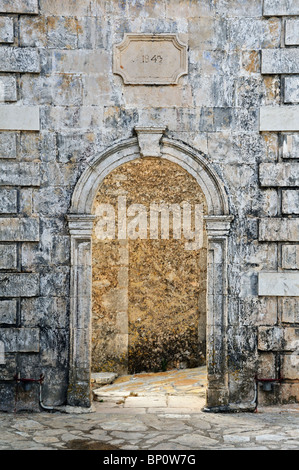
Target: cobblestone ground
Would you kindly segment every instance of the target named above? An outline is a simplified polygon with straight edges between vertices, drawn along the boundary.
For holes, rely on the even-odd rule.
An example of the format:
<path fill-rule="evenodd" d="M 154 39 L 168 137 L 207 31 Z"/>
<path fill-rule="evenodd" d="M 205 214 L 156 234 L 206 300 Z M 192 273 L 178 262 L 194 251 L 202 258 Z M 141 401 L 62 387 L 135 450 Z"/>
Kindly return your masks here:
<path fill-rule="evenodd" d="M 136 406 L 132 403 L 126 406 L 101 403 L 95 403 L 95 411 L 87 414 L 67 414 L 58 412 L 52 413 L 45 412 L 26 414 L 0 414 L 0 450 L 49 450 L 66 449 L 111 450 L 115 449 L 132 450 L 230 450 L 246 449 L 255 450 L 299 450 L 299 406 L 261 409 L 256 413 L 216 414 L 204 412 L 197 408 L 161 407 L 149 397 L 147 407 L 140 403 Z"/>

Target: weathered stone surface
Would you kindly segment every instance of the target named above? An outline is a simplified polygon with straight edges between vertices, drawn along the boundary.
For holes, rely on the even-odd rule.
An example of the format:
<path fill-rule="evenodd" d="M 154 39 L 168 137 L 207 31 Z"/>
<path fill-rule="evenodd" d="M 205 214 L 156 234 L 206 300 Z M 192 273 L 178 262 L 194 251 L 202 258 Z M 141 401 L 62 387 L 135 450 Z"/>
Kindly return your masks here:
<path fill-rule="evenodd" d="M 282 191 L 282 213 L 285 214 L 292 214 L 299 215 L 299 191 L 297 190 L 286 190 Z"/>
<path fill-rule="evenodd" d="M 259 273 L 258 282 L 258 291 L 259 295 L 264 296 L 299 296 L 299 273 L 265 273 L 261 272 L 263 273 Z"/>
<path fill-rule="evenodd" d="M 261 186 L 290 186 L 290 187 L 299 185 L 299 163 L 286 163 L 264 163 L 260 164 L 259 169 L 260 180 Z"/>
<path fill-rule="evenodd" d="M 266 16 L 276 16 L 299 15 L 299 5 L 298 0 L 264 0 L 263 14 Z"/>
<path fill-rule="evenodd" d="M 0 43 L 13 43 L 14 41 L 13 19 L 14 18 L 1 16 L 0 19 Z"/>
<path fill-rule="evenodd" d="M 299 269 L 299 245 L 282 245 L 282 268 L 285 269 Z"/>
<path fill-rule="evenodd" d="M 287 351 L 294 351 L 299 352 L 299 327 L 286 327 L 284 331 L 284 350 Z"/>
<path fill-rule="evenodd" d="M 299 45 L 299 21 L 297 18 L 296 20 L 292 19 L 293 20 L 286 20 L 285 27 L 285 44 L 288 45 Z"/>
<path fill-rule="evenodd" d="M 1 0 L 0 3 L 0 12 L 3 13 L 9 13 L 30 14 L 38 14 L 38 0 Z"/>
<path fill-rule="evenodd" d="M 258 349 L 262 351 L 276 351 L 282 349 L 283 333 L 283 329 L 279 327 L 264 327 L 262 326 L 258 328 Z"/>
<path fill-rule="evenodd" d="M 5 351 L 10 352 L 39 352 L 39 328 L 0 328 L 0 339 L 4 342 L 5 346 Z"/>
<path fill-rule="evenodd" d="M 283 152 L 282 154 L 283 158 L 288 159 L 295 158 L 299 158 L 299 134 L 294 134 L 292 135 L 283 135 Z"/>
<path fill-rule="evenodd" d="M 0 324 L 15 324 L 17 320 L 17 301 L 15 300 L 1 300 L 0 303 Z"/>
<path fill-rule="evenodd" d="M 299 103 L 299 77 L 297 76 L 293 76 L 289 77 L 285 77 L 284 86 L 284 102 L 287 103 Z"/>
<path fill-rule="evenodd" d="M 299 219 L 297 218 L 290 219 L 278 218 L 265 218 L 260 220 L 259 229 L 259 241 L 299 241 Z"/>
<path fill-rule="evenodd" d="M 260 131 L 299 131 L 299 106 L 282 106 L 278 107 L 269 106 L 265 107 L 260 107 Z M 299 61 L 299 55 L 298 57 L 298 63 Z"/>
<path fill-rule="evenodd" d="M 13 189 L 4 189 L 0 188 L 0 213 L 4 214 L 13 213 L 17 213 L 17 190 Z"/>
<path fill-rule="evenodd" d="M 0 158 L 16 158 L 16 137 L 15 133 L 9 132 L 0 132 Z"/>
<path fill-rule="evenodd" d="M 15 269 L 17 266 L 17 248 L 15 244 L 0 244 L 0 269 Z"/>
<path fill-rule="evenodd" d="M 16 296 L 25 297 L 33 297 L 39 295 L 39 275 L 30 273 L 0 273 L 0 297 L 12 297 Z"/>
<path fill-rule="evenodd" d="M 17 72 L 40 73 L 40 62 L 39 55 L 37 50 L 33 48 L 24 48 L 10 47 L 4 46 L 0 48 L 0 72 Z"/>
<path fill-rule="evenodd" d="M 6 217 L 0 219 L 0 241 L 39 241 L 39 220 L 35 218 L 10 218 Z"/>
<path fill-rule="evenodd" d="M 0 186 L 16 186 L 14 185 L 22 186 L 40 186 L 40 170 L 39 163 L 26 163 L 8 162 L 0 161 Z"/>
<path fill-rule="evenodd" d="M 17 101 L 16 80 L 16 78 L 12 76 L 0 76 L 0 101 L 6 101 L 8 102 Z"/>
<path fill-rule="evenodd" d="M 262 61 L 261 74 L 295 74 L 299 73 L 299 50 L 295 48 L 290 49 L 284 48 L 286 49 L 266 49 L 262 51 Z"/>
<path fill-rule="evenodd" d="M 299 355 L 295 355 L 294 354 L 290 355 L 285 355 L 283 356 L 282 375 L 285 379 L 295 380 L 298 378 L 299 360 Z"/>
<path fill-rule="evenodd" d="M 35 106 L 9 106 L 1 105 L 0 122 L 0 130 L 32 130 L 36 131 L 40 129 L 39 107 Z"/>
<path fill-rule="evenodd" d="M 282 317 L 282 321 L 286 323 L 299 323 L 299 298 L 297 297 L 287 297 L 281 299 Z"/>

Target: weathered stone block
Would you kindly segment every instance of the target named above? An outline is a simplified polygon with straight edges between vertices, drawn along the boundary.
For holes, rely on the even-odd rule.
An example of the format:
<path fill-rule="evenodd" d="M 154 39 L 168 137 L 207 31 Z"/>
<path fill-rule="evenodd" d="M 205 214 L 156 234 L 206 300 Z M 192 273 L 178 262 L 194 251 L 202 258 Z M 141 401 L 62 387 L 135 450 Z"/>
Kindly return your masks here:
<path fill-rule="evenodd" d="M 21 298 L 21 309 L 22 325 L 26 327 L 35 327 L 39 326 L 51 329 L 55 329 L 67 328 L 69 324 L 68 312 L 69 304 L 69 299 L 65 297 L 52 297 L 49 296 L 45 297 L 41 297 Z"/>
<path fill-rule="evenodd" d="M 0 48 L 0 72 L 35 73 L 40 73 L 40 61 L 39 54 L 37 50 L 33 48 L 21 48 L 4 46 Z"/>
<path fill-rule="evenodd" d="M 16 158 L 16 137 L 15 133 L 9 132 L 0 132 L 0 158 Z"/>
<path fill-rule="evenodd" d="M 17 213 L 18 209 L 17 208 L 17 190 L 13 189 L 1 189 L 0 187 L 0 213 L 4 214 L 13 213 Z"/>
<path fill-rule="evenodd" d="M 279 107 L 267 106 L 260 108 L 260 131 L 299 131 L 299 106 L 281 106 Z M 299 61 L 299 54 L 298 56 L 298 63 Z"/>
<path fill-rule="evenodd" d="M 285 77 L 284 84 L 284 102 L 287 103 L 299 103 L 299 77 L 297 76 L 292 76 L 288 77 Z"/>
<path fill-rule="evenodd" d="M 285 27 L 285 44 L 288 45 L 299 45 L 299 20 L 297 19 L 294 19 L 290 20 L 286 20 Z"/>
<path fill-rule="evenodd" d="M 34 273 L 0 273 L 0 297 L 36 297 L 39 293 L 39 275 Z"/>
<path fill-rule="evenodd" d="M 262 351 L 277 351 L 282 349 L 283 333 L 283 329 L 279 327 L 273 326 L 275 327 L 264 327 L 262 326 L 258 328 L 258 349 Z"/>
<path fill-rule="evenodd" d="M 60 73 L 87 73 L 85 74 L 97 73 L 108 74 L 110 71 L 110 65 L 109 56 L 107 52 L 102 50 L 93 51 L 79 50 L 64 50 L 58 52 L 54 50 L 53 65 L 53 71 Z"/>
<path fill-rule="evenodd" d="M 0 328 L 0 338 L 4 343 L 5 347 L 5 351 L 10 352 L 39 352 L 39 328 Z"/>
<path fill-rule="evenodd" d="M 238 19 L 236 17 L 229 21 L 228 27 L 229 35 L 229 49 L 237 49 L 258 50 L 262 48 L 278 48 L 280 45 L 281 28 L 279 19 L 275 18 L 268 20 L 251 18 L 250 23 L 246 17 Z M 222 37 L 222 47 L 223 49 L 224 41 Z M 224 21 L 221 18 L 221 23 Z"/>
<path fill-rule="evenodd" d="M 1 300 L 0 303 L 0 324 L 14 324 L 16 323 L 17 315 L 17 301 L 15 300 Z"/>
<path fill-rule="evenodd" d="M 40 172 L 39 163 L 31 163 L 27 162 L 23 163 L 11 162 L 0 162 L 0 186 L 16 186 L 14 185 L 23 186 L 40 186 Z"/>
<path fill-rule="evenodd" d="M 299 158 L 299 134 L 294 134 L 292 135 L 283 135 L 283 158 L 289 159 L 294 158 Z"/>
<path fill-rule="evenodd" d="M 14 41 L 13 19 L 14 18 L 9 17 L 1 16 L 0 19 L 0 43 L 13 43 Z"/>
<path fill-rule="evenodd" d="M 282 213 L 285 214 L 295 214 L 295 215 L 299 214 L 299 191 L 297 190 L 283 190 L 282 193 Z"/>
<path fill-rule="evenodd" d="M 284 331 L 284 340 L 283 347 L 285 351 L 298 351 L 299 353 L 299 328 L 287 327 Z"/>
<path fill-rule="evenodd" d="M 264 0 L 264 4 L 263 11 L 264 16 L 272 16 L 299 15 L 299 5 L 298 0 Z"/>
<path fill-rule="evenodd" d="M 262 61 L 261 74 L 294 74 L 299 73 L 299 49 L 294 48 L 290 49 L 284 48 L 286 49 L 268 49 L 262 50 Z"/>
<path fill-rule="evenodd" d="M 291 297 L 281 298 L 282 322 L 289 323 L 299 323 L 299 298 L 295 297 L 293 298 Z"/>
<path fill-rule="evenodd" d="M 0 241 L 39 241 L 39 220 L 35 218 L 31 218 L 0 218 Z"/>
<path fill-rule="evenodd" d="M 17 248 L 15 244 L 0 244 L 0 269 L 15 269 L 17 266 Z"/>
<path fill-rule="evenodd" d="M 259 241 L 287 241 L 291 242 L 294 241 L 299 241 L 299 219 L 297 218 L 290 219 L 278 218 L 265 218 L 260 220 L 259 229 Z"/>
<path fill-rule="evenodd" d="M 299 272 L 293 273 L 286 272 L 282 273 L 281 272 L 275 273 L 268 273 L 260 272 L 258 279 L 258 295 L 263 296 L 299 296 Z"/>
<path fill-rule="evenodd" d="M 259 172 L 260 182 L 261 186 L 290 186 L 290 187 L 299 185 L 299 163 L 264 163 L 260 164 L 259 168 Z"/>
<path fill-rule="evenodd" d="M 11 76 L 0 76 L 0 101 L 6 101 L 8 102 L 13 101 L 17 101 L 16 81 L 15 77 Z"/>
<path fill-rule="evenodd" d="M 47 36 L 46 32 L 47 28 L 47 23 L 44 17 L 40 16 L 35 17 L 29 16 L 23 16 L 19 18 L 20 42 L 20 46 L 31 47 L 45 47 L 47 43 Z"/>
<path fill-rule="evenodd" d="M 282 245 L 282 268 L 285 269 L 299 269 L 299 245 Z"/>
<path fill-rule="evenodd" d="M 285 355 L 283 356 L 282 367 L 282 375 L 284 379 L 294 380 L 298 379 L 299 363 L 299 355 L 292 354 L 290 355 Z"/>
<path fill-rule="evenodd" d="M 10 106 L 3 105 L 1 106 L 0 123 L 0 130 L 34 130 L 38 131 L 40 128 L 39 111 L 39 107 L 35 106 L 18 106 L 8 105 Z"/>
<path fill-rule="evenodd" d="M 0 3 L 0 12 L 3 13 L 9 13 L 30 14 L 38 14 L 38 0 L 1 0 Z"/>

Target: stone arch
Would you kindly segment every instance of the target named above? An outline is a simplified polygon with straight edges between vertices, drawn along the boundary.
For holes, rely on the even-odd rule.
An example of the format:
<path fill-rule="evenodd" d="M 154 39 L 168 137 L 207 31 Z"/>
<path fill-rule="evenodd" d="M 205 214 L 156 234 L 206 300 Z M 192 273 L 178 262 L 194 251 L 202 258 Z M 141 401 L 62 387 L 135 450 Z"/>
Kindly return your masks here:
<path fill-rule="evenodd" d="M 233 217 L 229 213 L 228 198 L 223 183 L 204 154 L 178 141 L 165 137 L 163 128 L 135 128 L 137 137 L 118 143 L 89 161 L 87 167 L 78 181 L 74 189 L 70 211 L 67 217 L 69 225 L 71 240 L 70 333 L 70 355 L 68 405 L 89 407 L 91 403 L 90 376 L 91 366 L 91 277 L 92 272 L 91 259 L 91 236 L 93 225 L 92 205 L 100 184 L 109 173 L 120 165 L 141 157 L 158 157 L 167 159 L 180 165 L 196 179 L 206 198 L 208 214 L 205 219 L 208 241 L 207 316 L 207 355 L 208 377 L 207 408 L 227 406 L 229 402 L 226 343 L 227 309 L 227 247 L 230 225 Z"/>

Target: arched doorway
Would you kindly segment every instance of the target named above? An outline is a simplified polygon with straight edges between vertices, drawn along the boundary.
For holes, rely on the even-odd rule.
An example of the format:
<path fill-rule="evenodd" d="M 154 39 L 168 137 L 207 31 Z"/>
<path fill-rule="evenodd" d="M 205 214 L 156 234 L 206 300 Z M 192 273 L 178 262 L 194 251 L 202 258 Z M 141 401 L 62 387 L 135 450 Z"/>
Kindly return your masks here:
<path fill-rule="evenodd" d="M 227 247 L 230 225 L 233 217 L 229 215 L 228 199 L 222 182 L 210 165 L 205 155 L 181 143 L 163 136 L 163 129 L 147 128 L 138 128 L 137 137 L 119 143 L 91 160 L 78 182 L 73 193 L 72 203 L 68 219 L 71 238 L 71 270 L 70 357 L 68 405 L 90 407 L 91 340 L 92 300 L 92 242 L 91 238 L 95 216 L 91 212 L 99 188 L 105 177 L 115 169 L 126 163 L 131 162 L 142 157 L 155 157 L 164 159 L 177 164 L 194 177 L 203 192 L 208 212 L 204 217 L 207 234 L 207 316 L 206 327 L 208 380 L 207 407 L 211 408 L 229 405 L 229 399 L 226 345 L 227 313 Z"/>
<path fill-rule="evenodd" d="M 206 289 L 207 267 L 207 238 L 203 217 L 208 212 L 204 195 L 194 177 L 180 166 L 166 159 L 154 157 L 142 157 L 117 167 L 104 178 L 95 198 L 92 211 L 96 215 L 92 237 L 92 372 L 115 372 L 121 375 L 145 372 L 157 372 L 181 368 L 192 368 L 204 365 L 206 357 Z"/>

